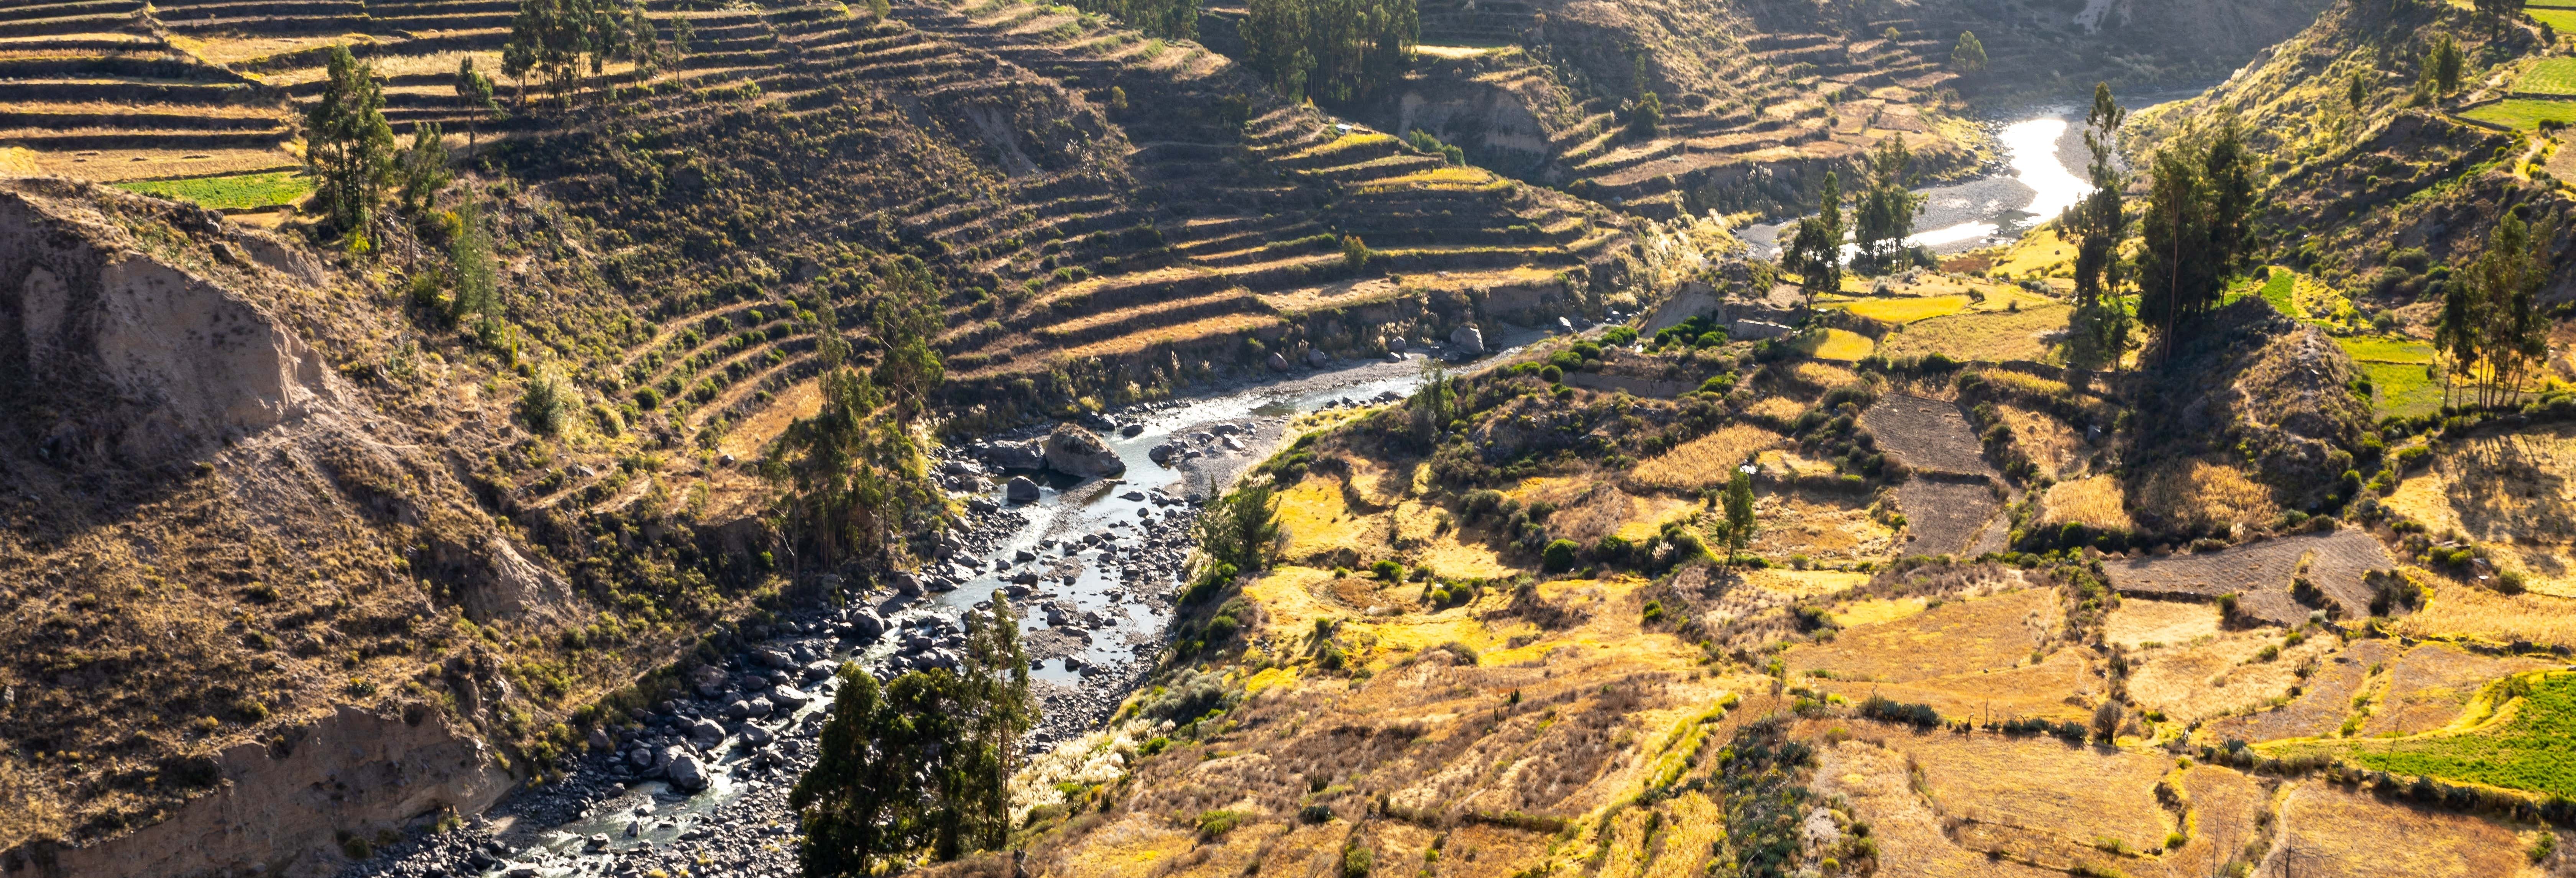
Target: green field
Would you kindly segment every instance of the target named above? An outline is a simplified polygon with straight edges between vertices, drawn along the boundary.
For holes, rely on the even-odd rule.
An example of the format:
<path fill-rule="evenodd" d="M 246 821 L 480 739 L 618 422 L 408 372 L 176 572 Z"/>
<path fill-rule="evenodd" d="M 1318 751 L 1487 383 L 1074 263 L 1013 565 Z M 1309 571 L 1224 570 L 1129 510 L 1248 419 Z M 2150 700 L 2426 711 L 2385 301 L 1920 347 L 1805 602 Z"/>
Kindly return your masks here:
<path fill-rule="evenodd" d="M 242 175 L 119 183 L 113 185 L 138 193 L 193 202 L 211 209 L 249 210 L 290 204 L 312 192 L 314 188 L 309 178 L 295 170 Z"/>
<path fill-rule="evenodd" d="M 2288 270 L 2276 268 L 2270 272 L 2267 280 L 2260 290 L 2261 297 L 2277 311 L 2293 318 L 2303 318 L 2307 316 L 2296 302 L 2293 294 L 2295 287 L 2295 275 Z"/>
<path fill-rule="evenodd" d="M 2562 34 L 2576 33 L 2576 9 L 2533 8 L 2526 10 L 2534 19 L 2551 28 L 2554 32 Z"/>
<path fill-rule="evenodd" d="M 2441 385 L 2426 375 L 2427 366 L 2392 363 L 2362 362 L 2355 365 L 2372 383 L 2374 415 L 2381 418 L 2392 416 L 2416 417 L 2438 411 L 2443 403 Z"/>
<path fill-rule="evenodd" d="M 2424 365 L 2433 362 L 2434 350 L 2429 343 L 2409 338 L 2381 336 L 2352 336 L 2335 339 L 2355 361 L 2392 364 Z"/>
<path fill-rule="evenodd" d="M 2536 130 L 2539 124 L 2545 121 L 2576 123 L 2576 101 L 2508 99 L 2495 103 L 2474 108 L 2460 114 L 2468 118 L 2507 126 L 2523 130 Z M 2570 10 L 2561 32 L 2576 33 L 2576 10 Z"/>
<path fill-rule="evenodd" d="M 2412 739 L 2361 744 L 2349 752 L 2351 760 L 2362 765 L 2405 775 L 2422 775 L 2564 796 L 2576 796 L 2576 674 L 2554 673 L 2539 678 L 2507 719 L 2472 733 L 2428 736 Z"/>
<path fill-rule="evenodd" d="M 2576 95 L 2576 58 L 2555 58 L 2542 61 L 2517 83 L 2514 90 L 2519 93 L 2562 95 Z M 2560 10 L 2572 12 L 2576 10 Z"/>

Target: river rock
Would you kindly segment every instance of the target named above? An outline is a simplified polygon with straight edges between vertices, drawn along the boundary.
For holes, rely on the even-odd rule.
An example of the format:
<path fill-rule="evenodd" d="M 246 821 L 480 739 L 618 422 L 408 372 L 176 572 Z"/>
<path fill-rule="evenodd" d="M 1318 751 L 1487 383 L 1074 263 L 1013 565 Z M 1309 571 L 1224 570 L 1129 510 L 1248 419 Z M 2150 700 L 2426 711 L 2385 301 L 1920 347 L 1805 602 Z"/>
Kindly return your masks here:
<path fill-rule="evenodd" d="M 1174 457 L 1181 449 L 1168 441 L 1152 447 L 1148 452 L 1148 456 L 1155 464 L 1168 466 Z"/>
<path fill-rule="evenodd" d="M 1002 469 L 1015 469 L 1032 470 L 1041 468 L 1044 464 L 1044 452 L 1035 441 L 994 443 L 985 454 L 995 467 Z"/>
<path fill-rule="evenodd" d="M 872 611 L 862 609 L 850 613 L 849 621 L 852 631 L 862 638 L 871 640 L 882 635 L 886 627 L 885 622 Z"/>
<path fill-rule="evenodd" d="M 1047 467 L 1057 472 L 1080 477 L 1104 477 L 1124 472 L 1125 465 L 1096 434 L 1077 425 L 1060 423 L 1045 441 L 1045 462 Z"/>
<path fill-rule="evenodd" d="M 923 592 L 918 577 L 910 571 L 897 571 L 888 578 L 899 593 L 910 596 L 918 596 Z"/>
<path fill-rule="evenodd" d="M 682 792 L 693 793 L 704 789 L 708 784 L 708 778 L 703 766 L 694 755 L 682 748 L 675 746 L 666 749 L 668 765 L 667 776 L 672 786 Z"/>
<path fill-rule="evenodd" d="M 813 701 L 813 696 L 793 687 L 781 686 L 774 687 L 767 697 L 773 702 L 789 710 L 800 709 Z"/>
<path fill-rule="evenodd" d="M 1330 363 L 1330 356 L 1320 350 L 1310 349 L 1307 353 L 1305 359 L 1309 367 L 1320 368 Z"/>
<path fill-rule="evenodd" d="M 1473 325 L 1462 325 L 1451 333 L 1450 341 L 1460 351 L 1470 356 L 1482 355 L 1485 351 L 1483 336 L 1480 329 Z"/>
<path fill-rule="evenodd" d="M 690 673 L 690 683 L 699 696 L 711 698 L 723 692 L 727 681 L 724 673 L 715 667 L 702 666 Z"/>
<path fill-rule="evenodd" d="M 745 702 L 745 717 L 755 719 L 767 717 L 774 712 L 776 705 L 767 695 L 752 698 Z"/>
<path fill-rule="evenodd" d="M 1042 495 L 1037 484 L 1025 476 L 1013 476 L 1005 486 L 1005 497 L 1009 502 L 1017 504 L 1035 503 Z"/>
<path fill-rule="evenodd" d="M 1281 353 L 1274 351 L 1269 354 L 1266 360 L 1266 365 L 1272 372 L 1285 372 L 1289 370 L 1290 366 L 1287 360 Z"/>
<path fill-rule="evenodd" d="M 1130 423 L 1120 428 L 1119 432 L 1122 437 L 1131 438 L 1140 435 L 1144 430 L 1143 424 Z"/>
<path fill-rule="evenodd" d="M 587 744 L 592 751 L 605 751 L 614 749 L 615 742 L 604 729 L 593 727 L 587 737 Z"/>
<path fill-rule="evenodd" d="M 753 656 L 759 664 L 769 668 L 780 669 L 792 668 L 797 666 L 795 659 L 783 650 L 763 647 L 753 650 Z"/>

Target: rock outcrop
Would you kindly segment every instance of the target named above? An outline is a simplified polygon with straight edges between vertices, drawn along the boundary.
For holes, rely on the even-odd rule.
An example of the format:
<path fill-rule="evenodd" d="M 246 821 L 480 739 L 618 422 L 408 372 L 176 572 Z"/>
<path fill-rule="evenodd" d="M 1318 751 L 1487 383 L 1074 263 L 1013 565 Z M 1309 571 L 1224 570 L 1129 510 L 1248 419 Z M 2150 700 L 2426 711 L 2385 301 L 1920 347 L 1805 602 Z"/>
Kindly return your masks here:
<path fill-rule="evenodd" d="M 1082 477 L 1102 477 L 1124 473 L 1125 465 L 1099 436 L 1080 426 L 1066 423 L 1058 425 L 1044 442 L 1044 457 L 1047 468 L 1064 474 Z"/>

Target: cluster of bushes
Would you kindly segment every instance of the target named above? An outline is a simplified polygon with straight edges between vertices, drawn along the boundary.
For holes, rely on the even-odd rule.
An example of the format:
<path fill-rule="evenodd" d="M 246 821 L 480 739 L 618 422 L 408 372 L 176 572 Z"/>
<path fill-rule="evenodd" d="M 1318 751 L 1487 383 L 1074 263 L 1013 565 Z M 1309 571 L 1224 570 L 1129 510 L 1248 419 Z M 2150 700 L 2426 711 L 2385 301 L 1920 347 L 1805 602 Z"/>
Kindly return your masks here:
<path fill-rule="evenodd" d="M 1937 712 L 1927 704 L 1898 702 L 1879 696 L 1872 696 L 1858 706 L 1857 713 L 1862 717 L 1890 722 L 1904 723 L 1924 728 L 1931 728 L 1941 724 L 1941 719 Z"/>
<path fill-rule="evenodd" d="M 1802 449 L 1832 462 L 1843 475 L 1839 480 L 1845 487 L 1860 487 L 1865 479 L 1880 476 L 1885 470 L 1885 455 L 1876 448 L 1874 436 L 1858 426 L 1859 413 L 1876 400 L 1874 392 L 1862 385 L 1849 385 L 1828 390 L 1816 404 L 1790 425 L 1790 432 L 1798 439 Z"/>
<path fill-rule="evenodd" d="M 2051 722 L 2043 719 L 2025 718 L 2014 718 L 1993 727 L 2005 734 L 2018 736 L 2045 735 L 2056 737 L 2070 744 L 2082 743 L 2087 738 L 2088 730 L 2084 724 L 2072 721 Z"/>
<path fill-rule="evenodd" d="M 1707 315 L 1696 315 L 1680 323 L 1657 331 L 1650 343 L 1650 348 L 1659 351 L 1670 348 L 1710 348 L 1725 344 L 1729 341 L 1727 329 L 1714 324 Z"/>

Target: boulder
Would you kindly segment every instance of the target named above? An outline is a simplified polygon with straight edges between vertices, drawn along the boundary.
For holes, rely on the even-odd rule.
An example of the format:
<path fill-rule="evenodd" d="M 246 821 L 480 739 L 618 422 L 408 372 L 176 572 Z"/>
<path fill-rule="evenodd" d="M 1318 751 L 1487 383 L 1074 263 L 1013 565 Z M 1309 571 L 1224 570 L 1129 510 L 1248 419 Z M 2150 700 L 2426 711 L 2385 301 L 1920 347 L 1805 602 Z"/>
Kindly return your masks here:
<path fill-rule="evenodd" d="M 704 789 L 708 784 L 708 776 L 698 758 L 683 748 L 674 746 L 666 749 L 668 765 L 667 776 L 673 788 L 686 793 L 693 793 Z"/>
<path fill-rule="evenodd" d="M 892 584 L 898 592 L 910 596 L 919 596 L 922 592 L 922 588 L 918 577 L 910 571 L 897 571 L 889 577 Z"/>
<path fill-rule="evenodd" d="M 886 623 L 871 610 L 861 609 L 851 613 L 848 620 L 854 633 L 863 639 L 873 639 L 882 635 L 886 627 Z"/>
<path fill-rule="evenodd" d="M 1148 456 L 1155 464 L 1168 466 L 1174 457 L 1181 449 L 1168 441 L 1153 447 L 1148 451 Z"/>
<path fill-rule="evenodd" d="M 745 717 L 754 719 L 767 717 L 773 713 L 776 708 L 775 703 L 766 695 L 750 698 L 746 704 Z"/>
<path fill-rule="evenodd" d="M 1269 354 L 1266 360 L 1266 365 L 1272 372 L 1285 372 L 1290 369 L 1290 365 L 1286 359 L 1281 353 L 1274 351 Z"/>
<path fill-rule="evenodd" d="M 591 751 L 606 751 L 614 749 L 615 742 L 604 729 L 593 727 L 587 737 L 587 743 Z"/>
<path fill-rule="evenodd" d="M 1006 500 L 1012 503 L 1019 504 L 1033 503 L 1040 499 L 1041 493 L 1037 484 L 1025 476 L 1014 476 L 1006 484 L 1004 490 Z"/>
<path fill-rule="evenodd" d="M 1044 465 L 1044 453 L 1037 442 L 1021 441 L 994 443 L 986 452 L 987 459 L 997 468 L 1030 470 L 1039 469 Z"/>
<path fill-rule="evenodd" d="M 762 666 L 775 669 L 784 669 L 798 666 L 791 655 L 780 649 L 763 647 L 753 650 L 753 657 Z"/>
<path fill-rule="evenodd" d="M 1320 350 L 1310 349 L 1306 354 L 1305 359 L 1308 366 L 1316 368 L 1320 368 L 1330 363 L 1330 356 Z"/>
<path fill-rule="evenodd" d="M 774 687 L 767 697 L 776 704 L 788 710 L 800 709 L 813 701 L 813 696 L 794 687 Z"/>
<path fill-rule="evenodd" d="M 1045 441 L 1045 463 L 1048 468 L 1060 473 L 1081 477 L 1102 477 L 1124 473 L 1125 465 L 1095 433 L 1076 425 L 1060 423 Z"/>
<path fill-rule="evenodd" d="M 806 665 L 802 671 L 803 680 L 808 682 L 830 678 L 838 671 L 838 664 L 829 660 L 817 660 Z"/>
<path fill-rule="evenodd" d="M 1131 438 L 1140 435 L 1144 430 L 1143 424 L 1131 423 L 1125 425 L 1119 429 L 1119 433 L 1122 437 Z"/>
<path fill-rule="evenodd" d="M 1460 326 L 1450 334 L 1450 341 L 1459 351 L 1470 356 L 1479 356 L 1486 352 L 1481 329 L 1471 324 Z"/>
<path fill-rule="evenodd" d="M 711 698 L 723 692 L 727 683 L 726 676 L 721 670 L 713 667 L 702 666 L 689 673 L 690 683 L 699 696 Z"/>

